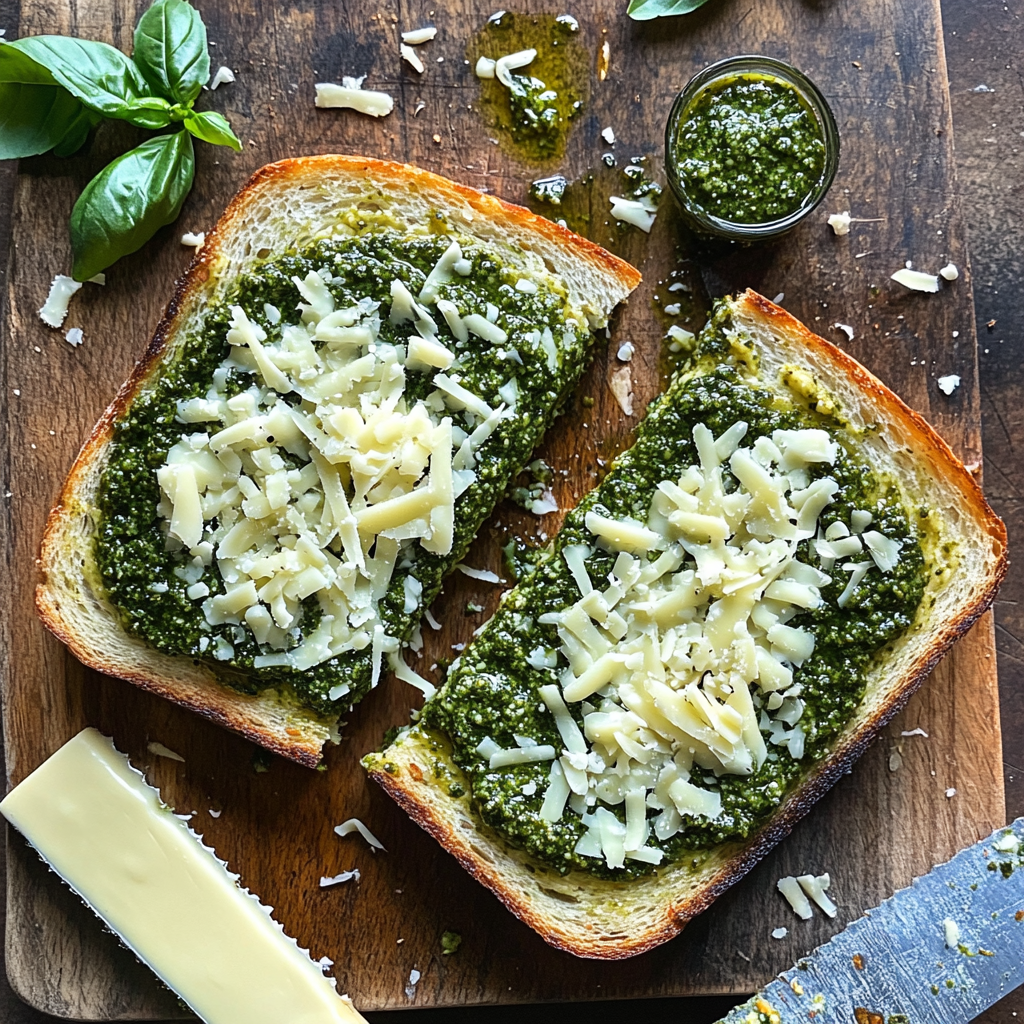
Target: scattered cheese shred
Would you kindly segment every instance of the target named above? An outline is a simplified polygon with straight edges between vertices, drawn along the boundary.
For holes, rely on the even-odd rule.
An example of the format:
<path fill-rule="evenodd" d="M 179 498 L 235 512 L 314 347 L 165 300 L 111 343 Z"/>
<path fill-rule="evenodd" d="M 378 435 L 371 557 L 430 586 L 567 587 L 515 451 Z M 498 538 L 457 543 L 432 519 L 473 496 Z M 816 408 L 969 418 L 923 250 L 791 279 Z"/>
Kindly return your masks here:
<path fill-rule="evenodd" d="M 425 69 L 423 62 L 412 46 L 403 42 L 400 46 L 400 55 L 415 71 L 422 74 Z"/>
<path fill-rule="evenodd" d="M 162 757 L 184 763 L 185 761 L 184 757 L 167 747 L 163 744 L 155 741 L 150 741 L 147 746 L 148 751 L 153 754 Z"/>
<path fill-rule="evenodd" d="M 459 571 L 470 578 L 484 582 L 495 584 L 499 584 L 502 582 L 500 577 L 491 570 L 484 570 L 478 569 L 459 563 L 456 567 Z"/>
<path fill-rule="evenodd" d="M 792 876 L 786 876 L 778 880 L 777 884 L 778 888 L 798 917 L 807 921 L 813 917 L 813 909 L 804 891 L 796 877 Z"/>
<path fill-rule="evenodd" d="M 66 275 L 56 275 L 51 284 L 46 301 L 38 312 L 44 323 L 54 328 L 60 328 L 66 318 L 71 297 L 82 287 L 81 283 Z"/>
<path fill-rule="evenodd" d="M 411 46 L 421 45 L 434 39 L 437 34 L 437 27 L 429 26 L 413 30 L 406 31 L 401 34 L 402 42 Z"/>
<path fill-rule="evenodd" d="M 849 211 L 845 211 L 840 213 L 836 213 L 829 216 L 827 222 L 836 236 L 842 236 L 850 233 L 852 219 Z"/>
<path fill-rule="evenodd" d="M 611 195 L 610 200 L 612 217 L 619 221 L 633 225 L 646 233 L 650 233 L 656 218 L 656 209 L 651 201 L 645 196 L 646 201 L 630 199 Z"/>
<path fill-rule="evenodd" d="M 938 277 L 904 267 L 892 274 L 891 279 L 909 289 L 929 293 L 936 293 L 940 290 Z"/>
<path fill-rule="evenodd" d="M 939 276 L 950 282 L 957 280 L 959 277 L 959 269 L 951 262 L 939 270 Z"/>
<path fill-rule="evenodd" d="M 375 850 L 379 850 L 386 852 L 385 847 L 373 834 L 363 822 L 357 818 L 351 818 L 340 824 L 334 828 L 334 832 L 341 837 L 347 836 L 353 832 L 358 832 L 369 845 Z"/>
<path fill-rule="evenodd" d="M 320 108 L 348 108 L 369 116 L 380 117 L 390 114 L 394 106 L 393 98 L 385 92 L 362 89 L 361 80 L 347 79 L 351 83 L 359 81 L 357 85 L 340 85 L 333 83 L 316 83 L 315 88 L 316 93 L 315 105 Z"/>
<path fill-rule="evenodd" d="M 344 871 L 334 876 L 322 876 L 319 881 L 319 888 L 326 888 L 353 880 L 359 882 L 361 874 L 357 868 L 352 870 Z"/>
<path fill-rule="evenodd" d="M 952 395 L 953 391 L 961 385 L 961 379 L 959 375 L 952 374 L 944 376 L 937 379 L 937 385 L 942 392 L 947 395 Z"/>
<path fill-rule="evenodd" d="M 508 88 L 512 88 L 513 84 L 510 72 L 529 65 L 535 58 L 537 54 L 536 49 L 531 48 L 500 57 L 495 61 L 494 76 L 504 85 Z"/>
<path fill-rule="evenodd" d="M 215 91 L 220 85 L 232 83 L 236 81 L 236 77 L 233 71 L 229 67 L 222 65 L 217 70 L 212 78 L 208 87 L 211 91 Z"/>
<path fill-rule="evenodd" d="M 205 232 L 196 233 L 186 232 L 181 237 L 180 241 L 182 245 L 197 248 L 201 248 L 205 242 Z"/>

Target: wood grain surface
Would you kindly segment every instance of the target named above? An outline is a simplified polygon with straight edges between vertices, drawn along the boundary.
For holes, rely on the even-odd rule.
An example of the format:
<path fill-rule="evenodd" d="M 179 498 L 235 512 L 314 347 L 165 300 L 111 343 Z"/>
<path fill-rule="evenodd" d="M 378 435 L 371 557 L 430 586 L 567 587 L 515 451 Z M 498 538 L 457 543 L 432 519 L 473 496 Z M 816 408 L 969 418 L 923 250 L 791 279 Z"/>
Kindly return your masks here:
<path fill-rule="evenodd" d="M 207 106 L 226 112 L 246 146 L 240 156 L 199 146 L 196 187 L 178 224 L 110 271 L 106 289 L 88 286 L 75 298 L 67 325 L 84 327 L 87 341 L 75 350 L 34 316 L 53 274 L 68 267 L 66 220 L 75 197 L 91 174 L 138 137 L 123 126 L 103 126 L 83 157 L 24 161 L 15 187 L 2 345 L 5 520 L 2 541 L 9 583 L 2 596 L 7 776 L 15 783 L 85 723 L 109 732 L 179 811 L 197 811 L 194 825 L 314 955 L 332 957 L 340 987 L 366 1009 L 750 991 L 861 911 L 1003 819 L 992 631 L 988 618 L 954 651 L 887 734 L 782 847 L 672 944 L 624 964 L 593 964 L 555 953 L 509 915 L 365 781 L 354 759 L 378 744 L 385 726 L 404 720 L 415 697 L 399 683 L 384 684 L 356 711 L 324 774 L 275 760 L 266 774 L 252 771 L 253 746 L 122 682 L 88 673 L 39 627 L 31 608 L 33 561 L 43 520 L 81 441 L 144 345 L 189 254 L 176 243 L 181 231 L 207 229 L 252 169 L 277 158 L 314 152 L 359 152 L 408 160 L 517 201 L 536 172 L 497 146 L 476 111 L 477 83 L 462 60 L 466 43 L 491 11 L 468 2 L 390 6 L 249 3 L 233 0 L 204 11 L 218 62 L 237 68 L 238 81 L 207 97 Z M 619 3 L 594 0 L 568 9 L 581 20 L 580 41 L 592 55 L 608 40 L 612 71 L 593 88 L 558 169 L 575 177 L 599 163 L 602 127 L 614 126 L 620 158 L 660 152 L 664 120 L 674 94 L 703 63 L 736 52 L 762 52 L 794 61 L 820 84 L 837 114 L 845 148 L 828 207 L 862 218 L 848 237 L 836 240 L 824 225 L 825 210 L 776 246 L 719 269 L 726 280 L 738 274 L 857 356 L 930 419 L 968 463 L 980 460 L 979 409 L 971 293 L 964 227 L 953 183 L 949 104 L 937 2 L 860 0 L 774 5 L 718 0 L 694 16 L 642 26 L 627 21 Z M 171 1019 L 176 1005 L 13 836 L 9 848 L 7 963 L 14 988 L 35 1007 L 80 1019 Z M 606 388 L 618 340 L 633 340 L 637 412 L 657 392 L 662 323 L 651 307 L 660 280 L 679 266 L 677 221 L 667 201 L 650 238 L 632 231 L 616 245 L 647 279 L 615 323 L 610 354 L 601 350 L 579 394 L 541 453 L 565 471 L 557 493 L 564 506 L 590 486 L 608 457 L 625 446 L 636 420 L 623 416 Z M 17 34 L 64 31 L 129 46 L 137 6 L 107 0 L 79 4 L 25 4 Z M 312 107 L 312 82 L 363 73 L 396 96 L 396 114 L 380 122 Z M 799 926 L 773 889 L 781 873 L 830 870 L 841 917 Z M 426 664 L 468 638 L 482 617 L 463 613 L 469 599 L 493 609 L 498 593 L 460 576 L 434 606 L 446 629 L 431 639 Z M 557 525 L 499 507 L 468 561 L 498 569 L 497 543 L 511 529 L 534 535 Z M 934 297 L 908 293 L 887 279 L 907 259 L 932 272 L 951 258 L 962 267 L 961 281 Z M 396 32 L 430 22 L 440 27 L 422 78 L 398 63 Z M 330 826 L 354 814 L 369 822 L 390 851 L 374 857 L 357 839 L 339 840 Z M 317 878 L 357 865 L 361 883 L 320 892 Z M 458 955 L 442 957 L 439 936 L 450 928 L 464 936 Z M 959 373 L 962 385 L 949 399 L 936 390 L 935 376 Z M 148 754 L 151 739 L 180 752 L 184 764 Z M 423 975 L 412 1000 L 402 990 L 413 967 Z M 836 321 L 854 326 L 852 343 L 830 328 Z M 900 738 L 900 730 L 921 726 L 930 737 Z M 778 924 L 790 927 L 787 940 L 768 938 Z M 604 210 L 599 181 L 592 209 Z"/>

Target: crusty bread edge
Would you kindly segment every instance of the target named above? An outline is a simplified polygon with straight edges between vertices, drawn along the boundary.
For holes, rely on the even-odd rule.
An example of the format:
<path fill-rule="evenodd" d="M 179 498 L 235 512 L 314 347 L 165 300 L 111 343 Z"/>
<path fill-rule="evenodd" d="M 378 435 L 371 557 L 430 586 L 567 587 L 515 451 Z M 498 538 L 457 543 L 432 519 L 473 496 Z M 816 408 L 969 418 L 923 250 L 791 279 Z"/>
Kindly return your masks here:
<path fill-rule="evenodd" d="M 594 267 L 614 286 L 612 307 L 634 289 L 640 280 L 639 271 L 595 244 L 530 211 L 410 165 L 346 155 L 325 155 L 280 161 L 257 170 L 232 200 L 181 278 L 148 347 L 92 431 L 73 464 L 45 526 L 38 563 L 42 576 L 35 593 L 36 607 L 42 621 L 86 665 L 171 700 L 283 756 L 314 768 L 320 761 L 321 749 L 331 730 L 331 723 L 312 712 L 291 711 L 291 724 L 286 729 L 263 714 L 264 695 L 247 695 L 218 681 L 211 671 L 188 657 L 167 655 L 150 648 L 143 661 L 144 671 L 130 671 L 70 627 L 60 612 L 60 597 L 49 585 L 48 570 L 55 565 L 61 545 L 73 537 L 73 517 L 91 511 L 91 503 L 81 500 L 95 491 L 115 425 L 147 383 L 159 372 L 170 343 L 194 306 L 207 294 L 221 251 L 220 241 L 261 190 L 316 176 L 319 170 L 343 171 L 402 189 L 416 182 L 455 205 L 466 204 L 483 217 L 535 233 Z M 108 627 L 124 632 L 112 608 L 105 609 L 115 620 Z M 79 588 L 92 590 L 83 575 Z"/>
<path fill-rule="evenodd" d="M 737 882 L 796 826 L 813 805 L 843 776 L 881 730 L 898 713 L 954 643 L 963 636 L 991 604 L 1007 570 L 1007 536 L 1005 526 L 988 505 L 979 486 L 947 444 L 925 420 L 855 360 L 759 294 L 749 290 L 734 302 L 734 311 L 766 321 L 793 344 L 814 350 L 840 373 L 849 376 L 874 403 L 895 411 L 895 417 L 887 416 L 887 423 L 906 443 L 914 442 L 917 454 L 962 490 L 972 511 L 977 528 L 988 536 L 995 559 L 989 566 L 984 584 L 955 618 L 943 624 L 890 693 L 886 703 L 844 736 L 831 754 L 813 767 L 762 828 L 744 842 L 721 847 L 726 860 L 694 893 L 680 903 L 668 902 L 659 925 L 612 945 L 563 928 L 508 883 L 500 869 L 477 854 L 455 824 L 458 817 L 454 808 L 439 809 L 422 797 L 408 770 L 400 778 L 383 770 L 388 751 L 368 764 L 369 775 L 423 828 L 455 856 L 463 867 L 493 892 L 502 903 L 554 947 L 586 958 L 623 959 L 641 954 L 676 936 L 690 919 L 704 911 L 722 893 Z M 473 814 L 480 833 L 499 847 L 506 845 Z M 607 882 L 609 895 L 630 883 Z"/>

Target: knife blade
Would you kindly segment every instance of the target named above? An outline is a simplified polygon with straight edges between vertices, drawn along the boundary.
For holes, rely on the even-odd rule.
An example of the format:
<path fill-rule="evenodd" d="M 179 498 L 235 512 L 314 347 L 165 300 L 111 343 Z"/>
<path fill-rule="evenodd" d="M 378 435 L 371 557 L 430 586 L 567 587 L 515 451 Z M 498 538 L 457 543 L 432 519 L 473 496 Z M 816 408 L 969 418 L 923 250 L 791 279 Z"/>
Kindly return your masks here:
<path fill-rule="evenodd" d="M 965 1024 L 1024 981 L 1024 816 L 918 878 L 846 928 L 725 1017 L 719 1024 L 793 1024 L 814 1021 L 838 1024 Z"/>

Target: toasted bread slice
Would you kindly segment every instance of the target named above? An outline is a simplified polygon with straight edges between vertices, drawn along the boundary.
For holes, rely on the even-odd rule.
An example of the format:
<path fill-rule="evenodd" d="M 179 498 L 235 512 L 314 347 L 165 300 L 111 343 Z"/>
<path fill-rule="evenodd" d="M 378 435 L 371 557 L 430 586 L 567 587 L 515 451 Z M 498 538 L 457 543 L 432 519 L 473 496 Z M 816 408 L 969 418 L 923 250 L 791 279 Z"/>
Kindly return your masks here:
<path fill-rule="evenodd" d="M 196 711 L 282 755 L 314 767 L 324 744 L 335 732 L 337 716 L 313 712 L 275 686 L 248 694 L 221 681 L 215 660 L 165 653 L 126 629 L 103 584 L 95 553 L 99 516 L 99 491 L 118 423 L 126 419 L 138 397 L 154 387 L 164 370 L 181 358 L 190 332 L 201 328 L 208 310 L 231 295 L 231 289 L 255 262 L 302 249 L 347 225 L 364 229 L 364 215 L 404 232 L 428 234 L 433 217 L 453 226 L 460 237 L 511 256 L 516 267 L 531 267 L 554 282 L 579 321 L 592 328 L 604 325 L 612 310 L 641 279 L 632 267 L 593 244 L 528 211 L 411 166 L 356 157 L 330 155 L 283 161 L 259 170 L 232 201 L 180 282 L 147 352 L 94 429 L 71 470 L 43 537 L 36 601 L 43 622 L 89 667 L 120 677 Z M 550 385 L 557 398 L 534 412 L 539 434 L 584 369 L 584 358 L 578 358 Z M 485 495 L 472 529 L 458 534 L 446 568 L 454 566 L 504 485 L 498 480 L 494 495 Z M 434 595 L 425 593 L 422 608 Z M 521 467 L 509 466 L 509 477 Z"/>
<path fill-rule="evenodd" d="M 867 690 L 852 717 L 824 748 L 824 755 L 796 777 L 768 818 L 760 820 L 745 840 L 724 842 L 683 861 L 667 861 L 648 874 L 625 881 L 602 878 L 578 868 L 565 875 L 516 848 L 485 823 L 471 800 L 471 782 L 455 761 L 449 736 L 415 724 L 380 753 L 363 759 L 371 776 L 475 877 L 551 945 L 583 957 L 615 959 L 637 955 L 670 939 L 771 849 L 851 765 L 887 721 L 895 715 L 944 654 L 990 604 L 1006 571 L 1006 532 L 969 473 L 931 426 L 854 360 L 758 294 L 750 292 L 726 303 L 728 316 L 757 361 L 760 384 L 809 404 L 829 399 L 859 438 L 858 449 L 877 475 L 896 483 L 905 509 L 928 508 L 941 527 L 921 541 L 927 573 L 927 585 L 912 625 L 878 655 L 867 671 Z M 658 411 L 672 401 L 679 379 L 670 388 Z M 472 644 L 461 657 L 472 659 Z"/>

